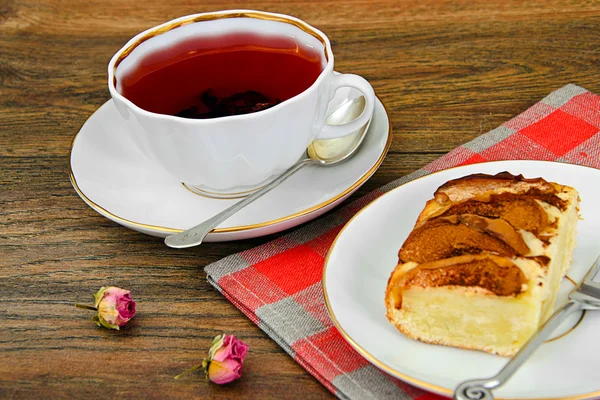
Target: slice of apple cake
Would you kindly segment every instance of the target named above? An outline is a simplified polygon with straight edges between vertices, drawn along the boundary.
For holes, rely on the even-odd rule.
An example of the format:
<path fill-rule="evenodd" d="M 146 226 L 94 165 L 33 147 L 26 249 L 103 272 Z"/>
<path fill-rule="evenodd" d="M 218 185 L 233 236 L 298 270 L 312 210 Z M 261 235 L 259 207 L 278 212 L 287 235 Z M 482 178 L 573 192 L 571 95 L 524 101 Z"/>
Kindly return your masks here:
<path fill-rule="evenodd" d="M 579 197 L 574 188 L 546 181 L 541 178 L 529 179 L 505 172 L 495 175 L 476 174 L 450 181 L 438 188 L 419 216 L 414 228 L 399 251 L 399 262 L 389 279 L 385 297 L 387 317 L 400 331 L 409 337 L 430 343 L 480 350 L 506 356 L 513 355 L 552 313 L 557 289 L 570 264 L 575 242 Z"/>

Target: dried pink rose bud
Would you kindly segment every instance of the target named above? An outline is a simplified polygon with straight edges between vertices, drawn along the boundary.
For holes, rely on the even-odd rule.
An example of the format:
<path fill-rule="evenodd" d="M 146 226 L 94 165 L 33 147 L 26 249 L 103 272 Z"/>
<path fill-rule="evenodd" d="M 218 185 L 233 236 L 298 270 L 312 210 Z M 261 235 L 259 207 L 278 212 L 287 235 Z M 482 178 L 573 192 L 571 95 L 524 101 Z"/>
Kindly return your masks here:
<path fill-rule="evenodd" d="M 92 318 L 99 326 L 103 326 L 107 328 L 119 330 L 121 326 L 124 326 L 130 319 L 134 317 L 136 309 L 136 305 L 130 295 L 130 291 L 115 287 L 101 287 L 99 291 L 94 295 L 95 301 L 94 306 L 90 306 L 81 304 L 75 304 L 76 307 L 95 311 L 98 313 Z"/>
<path fill-rule="evenodd" d="M 102 287 L 95 295 L 95 306 L 98 310 L 98 314 L 94 319 L 99 326 L 103 326 L 107 328 L 119 330 L 120 327 L 125 325 L 135 314 L 135 303 L 130 295 L 130 291 L 115 287 Z"/>
<path fill-rule="evenodd" d="M 233 381 L 241 377 L 243 362 L 248 352 L 248 347 L 245 343 L 238 339 L 233 335 L 220 335 L 215 338 L 209 351 L 209 358 L 203 360 L 203 365 L 207 378 L 211 381 L 217 384 L 225 384 Z"/>
<path fill-rule="evenodd" d="M 202 364 L 191 368 L 175 377 L 177 379 L 186 374 L 202 367 L 204 369 L 207 379 L 217 384 L 226 384 L 240 378 L 242 373 L 242 364 L 248 352 L 249 347 L 242 341 L 238 339 L 233 335 L 218 335 L 213 341 L 209 353 L 208 358 L 203 359 Z"/>

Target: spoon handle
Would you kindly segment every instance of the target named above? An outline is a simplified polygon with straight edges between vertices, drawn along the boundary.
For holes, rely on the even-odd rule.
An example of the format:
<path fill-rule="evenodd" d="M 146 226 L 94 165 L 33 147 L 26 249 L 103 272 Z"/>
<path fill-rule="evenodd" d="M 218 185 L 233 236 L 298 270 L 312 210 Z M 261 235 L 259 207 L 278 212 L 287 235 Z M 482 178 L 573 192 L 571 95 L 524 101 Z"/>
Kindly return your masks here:
<path fill-rule="evenodd" d="M 250 195 L 244 198 L 211 218 L 196 226 L 179 233 L 171 235 L 165 238 L 165 244 L 170 247 L 175 248 L 186 248 L 195 246 L 201 244 L 207 234 L 224 221 L 241 209 L 270 191 L 304 166 L 319 162 L 308 158 L 303 158 L 297 162 L 275 179 Z"/>

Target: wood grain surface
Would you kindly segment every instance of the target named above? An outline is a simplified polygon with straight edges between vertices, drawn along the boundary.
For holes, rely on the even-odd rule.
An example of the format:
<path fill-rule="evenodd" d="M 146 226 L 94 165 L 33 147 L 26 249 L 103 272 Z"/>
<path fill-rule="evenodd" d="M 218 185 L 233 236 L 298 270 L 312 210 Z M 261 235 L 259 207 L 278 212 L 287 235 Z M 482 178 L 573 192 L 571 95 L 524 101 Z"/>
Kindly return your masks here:
<path fill-rule="evenodd" d="M 426 164 L 444 153 L 515 116 L 552 91 L 572 82 L 600 93 L 600 2 L 592 1 L 422 0 L 418 1 L 354 0 L 324 2 L 303 0 L 281 1 L 234 1 L 0 0 L 0 355 L 0 397 L 43 399 L 92 398 L 129 398 L 152 399 L 177 398 L 329 398 L 333 396 L 207 283 L 202 267 L 225 256 L 271 240 L 274 236 L 238 242 L 209 244 L 183 251 L 166 248 L 161 240 L 130 231 L 94 213 L 76 194 L 68 181 L 70 141 L 93 111 L 109 99 L 105 70 L 110 57 L 134 34 L 172 18 L 193 13 L 243 7 L 294 15 L 321 29 L 332 39 L 337 71 L 357 73 L 368 79 L 390 112 L 394 135 L 391 151 L 376 174 L 354 195 L 353 199 Z M 242 379 L 224 388 L 207 384 L 199 373 L 177 381 L 172 377 L 202 359 L 213 336 L 224 331 L 242 337 L 251 347 Z M 73 303 L 91 301 L 91 295 L 103 284 L 131 288 L 139 313 L 127 328 L 118 332 L 97 328 L 86 311 L 74 309 Z"/>

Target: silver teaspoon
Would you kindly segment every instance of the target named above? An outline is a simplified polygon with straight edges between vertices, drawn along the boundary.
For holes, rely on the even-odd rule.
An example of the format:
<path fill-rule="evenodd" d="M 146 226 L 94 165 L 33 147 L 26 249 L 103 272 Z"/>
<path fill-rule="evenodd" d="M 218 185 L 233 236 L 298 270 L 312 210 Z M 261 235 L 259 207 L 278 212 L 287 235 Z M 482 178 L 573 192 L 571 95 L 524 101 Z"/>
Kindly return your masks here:
<path fill-rule="evenodd" d="M 241 209 L 270 191 L 300 169 L 308 165 L 331 166 L 342 162 L 354 155 L 362 143 L 371 121 L 351 134 L 339 138 L 319 140 L 315 140 L 308 146 L 305 156 L 278 177 L 260 189 L 209 219 L 194 227 L 179 233 L 171 235 L 165 238 L 165 245 L 174 248 L 186 248 L 201 244 L 207 234 L 221 223 Z M 341 125 L 352 121 L 361 115 L 366 105 L 365 98 L 361 96 L 342 104 L 327 117 L 326 124 Z"/>

